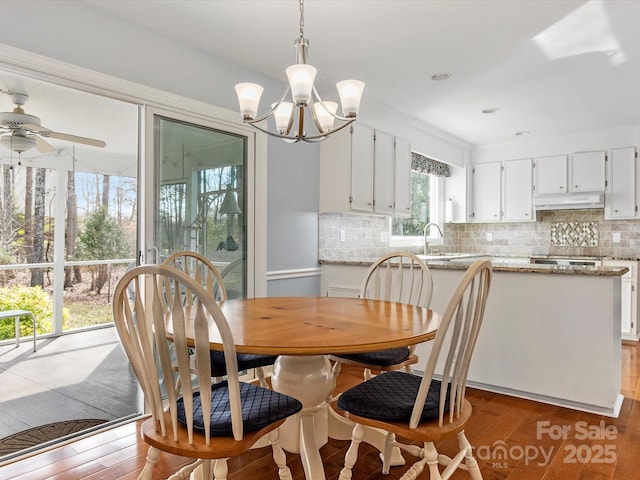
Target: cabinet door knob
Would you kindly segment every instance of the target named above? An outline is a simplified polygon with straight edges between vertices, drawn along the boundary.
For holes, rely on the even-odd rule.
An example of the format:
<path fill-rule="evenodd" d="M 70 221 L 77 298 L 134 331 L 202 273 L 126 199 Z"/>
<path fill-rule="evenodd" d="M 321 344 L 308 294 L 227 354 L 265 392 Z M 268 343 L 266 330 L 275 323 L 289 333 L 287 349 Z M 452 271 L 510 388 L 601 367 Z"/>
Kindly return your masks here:
<path fill-rule="evenodd" d="M 565 188 L 562 186 L 559 187 L 561 190 Z"/>

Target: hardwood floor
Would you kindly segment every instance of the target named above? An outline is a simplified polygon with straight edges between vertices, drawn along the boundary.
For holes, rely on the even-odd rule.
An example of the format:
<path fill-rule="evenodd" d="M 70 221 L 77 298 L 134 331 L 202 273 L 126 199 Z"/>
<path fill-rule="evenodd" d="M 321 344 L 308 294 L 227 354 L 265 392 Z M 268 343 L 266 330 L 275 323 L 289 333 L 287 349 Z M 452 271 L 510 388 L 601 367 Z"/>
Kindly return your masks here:
<path fill-rule="evenodd" d="M 640 345 L 624 344 L 623 349 L 623 393 L 625 398 L 619 418 L 604 417 L 507 396 L 469 389 L 468 396 L 474 407 L 474 413 L 466 431 L 481 465 L 484 480 L 640 480 L 638 461 L 640 457 Z M 50 450 L 0 467 L 0 479 L 128 480 L 136 479 L 144 463 L 147 447 L 140 439 L 138 421 L 97 433 Z M 230 460 L 229 480 L 278 478 L 269 447 L 255 450 L 244 456 Z M 404 471 L 404 467 L 394 467 L 388 476 L 382 476 L 377 452 L 371 447 L 363 444 L 353 474 L 353 480 L 398 479 Z M 321 450 L 324 461 L 327 480 L 337 480 L 349 442 L 331 440 Z M 154 471 L 154 478 L 165 478 L 188 461 L 179 457 L 163 454 Z M 343 389 L 361 378 L 359 371 L 343 367 L 338 389 Z M 294 480 L 305 479 L 302 465 L 297 455 L 287 454 Z M 437 445 L 444 454 L 451 451 L 451 442 L 443 442 Z M 463 472 L 457 472 L 452 479 L 470 478 Z M 504 447 L 506 455 L 502 458 L 497 447 Z M 405 454 L 409 461 L 414 459 Z"/>

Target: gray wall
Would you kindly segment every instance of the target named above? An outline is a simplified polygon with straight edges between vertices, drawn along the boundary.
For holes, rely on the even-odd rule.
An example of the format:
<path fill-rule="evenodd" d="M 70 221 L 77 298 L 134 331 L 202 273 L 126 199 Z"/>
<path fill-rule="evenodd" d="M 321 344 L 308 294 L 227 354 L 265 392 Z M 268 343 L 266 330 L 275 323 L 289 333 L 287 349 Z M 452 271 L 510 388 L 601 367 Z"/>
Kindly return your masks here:
<path fill-rule="evenodd" d="M 279 98 L 285 86 L 274 80 L 133 25 L 126 20 L 77 1 L 35 1 L 3 1 L 3 26 L 0 30 L 0 43 L 8 45 L 91 70 L 232 110 L 238 109 L 234 85 L 241 81 L 256 81 L 265 87 L 264 98 Z M 267 267 L 269 271 L 317 267 L 318 165 L 319 149 L 317 145 L 289 145 L 277 139 L 268 139 L 268 224 Z M 311 281 L 307 289 L 306 294 L 319 293 Z"/>

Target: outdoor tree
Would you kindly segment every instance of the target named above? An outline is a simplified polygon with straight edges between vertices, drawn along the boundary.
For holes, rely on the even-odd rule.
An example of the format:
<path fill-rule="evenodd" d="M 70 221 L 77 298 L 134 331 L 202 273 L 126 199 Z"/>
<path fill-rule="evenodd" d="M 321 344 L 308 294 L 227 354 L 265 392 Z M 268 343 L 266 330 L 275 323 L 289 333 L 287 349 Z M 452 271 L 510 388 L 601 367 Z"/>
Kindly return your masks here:
<path fill-rule="evenodd" d="M 2 165 L 3 180 L 1 188 L 2 194 L 0 200 L 0 210 L 2 214 L 0 217 L 0 251 L 8 254 L 13 252 L 13 245 L 17 235 L 16 209 L 14 200 L 13 187 L 12 169 L 10 165 Z"/>
<path fill-rule="evenodd" d="M 70 259 L 74 258 L 76 251 L 76 247 L 78 235 L 78 224 L 77 205 L 75 185 L 75 171 L 68 171 L 67 185 L 66 206 L 67 219 L 65 240 L 66 254 L 66 258 Z M 82 281 L 81 269 L 78 265 L 73 267 L 65 267 L 65 277 L 64 284 L 65 288 L 71 287 L 74 283 L 78 283 Z"/>
<path fill-rule="evenodd" d="M 27 263 L 32 263 L 33 251 L 33 167 L 27 166 L 25 172 L 25 180 L 24 225 L 23 229 L 24 231 L 24 253 Z"/>
<path fill-rule="evenodd" d="M 36 263 L 44 262 L 44 244 L 45 238 L 44 234 L 45 212 L 45 198 L 46 192 L 45 188 L 46 182 L 46 169 L 42 168 L 37 168 L 36 172 L 35 183 L 34 209 L 33 220 L 33 238 L 32 261 Z M 44 287 L 44 273 L 42 268 L 34 268 L 31 272 L 31 286 L 40 286 Z"/>
<path fill-rule="evenodd" d="M 104 208 L 99 208 L 88 217 L 83 231 L 78 238 L 78 257 L 84 260 L 103 260 L 126 257 L 130 254 L 124 233 L 114 219 L 108 215 Z M 92 271 L 92 289 L 99 295 L 102 288 L 108 279 L 108 265 L 98 265 Z"/>

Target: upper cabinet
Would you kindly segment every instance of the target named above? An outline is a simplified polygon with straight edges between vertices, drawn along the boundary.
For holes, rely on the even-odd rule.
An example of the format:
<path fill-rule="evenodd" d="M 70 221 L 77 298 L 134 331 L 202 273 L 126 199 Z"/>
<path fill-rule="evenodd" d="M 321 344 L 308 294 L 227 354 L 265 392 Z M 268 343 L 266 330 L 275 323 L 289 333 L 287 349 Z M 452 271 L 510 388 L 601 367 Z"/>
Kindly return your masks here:
<path fill-rule="evenodd" d="M 605 189 L 605 175 L 606 153 L 603 151 L 593 151 L 591 152 L 581 152 L 572 154 L 569 169 L 569 191 L 574 192 L 603 192 Z"/>
<path fill-rule="evenodd" d="M 636 185 L 637 167 L 636 169 L 637 155 L 635 147 L 611 149 L 608 164 L 608 186 L 605 196 L 605 219 L 616 219 L 635 218 L 637 214 Z"/>
<path fill-rule="evenodd" d="M 350 127 L 329 136 L 321 145 L 320 176 L 320 212 L 361 212 L 400 216 L 410 216 L 410 146 L 408 142 L 385 132 L 368 127 L 359 123 L 354 123 Z"/>
<path fill-rule="evenodd" d="M 562 155 L 535 158 L 535 196 L 573 192 L 603 192 L 605 188 L 605 173 L 606 155 L 604 151 L 574 153 L 570 157 Z"/>
<path fill-rule="evenodd" d="M 350 209 L 365 212 L 373 212 L 374 140 L 374 130 L 360 124 L 354 124 L 350 128 L 346 143 L 341 140 L 339 145 L 347 147 L 339 152 L 330 153 L 342 166 L 342 172 L 333 169 L 333 175 L 329 171 L 329 176 L 335 180 L 338 173 L 350 179 L 349 189 L 344 191 L 340 192 L 340 203 L 343 204 L 345 200 L 351 204 L 338 211 L 346 211 Z M 339 136 L 345 136 L 343 131 L 329 137 L 322 146 Z M 321 171 L 323 164 L 327 163 L 321 155 Z"/>
<path fill-rule="evenodd" d="M 501 220 L 501 162 L 489 162 L 475 165 L 472 170 L 472 221 L 477 222 L 496 222 Z"/>
<path fill-rule="evenodd" d="M 376 130 L 374 136 L 374 211 L 378 213 L 389 215 L 393 215 L 395 199 L 394 196 L 395 187 L 394 183 L 395 165 L 394 137 L 390 134 Z"/>
<path fill-rule="evenodd" d="M 394 152 L 395 160 L 394 213 L 395 217 L 403 217 L 407 218 L 411 216 L 411 145 L 409 141 L 395 136 L 395 147 Z"/>
<path fill-rule="evenodd" d="M 503 162 L 502 189 L 503 193 L 502 220 L 514 222 L 529 221 L 535 221 L 535 216 L 533 210 L 532 198 L 533 194 L 533 162 L 531 158 L 524 159 L 512 160 Z"/>
<path fill-rule="evenodd" d="M 536 195 L 567 193 L 568 157 L 565 155 L 555 155 L 557 156 L 540 157 L 535 159 L 535 191 Z"/>
<path fill-rule="evenodd" d="M 493 162 L 474 165 L 472 172 L 472 221 L 477 222 L 489 222 L 506 221 L 515 222 L 535 220 L 532 207 L 532 159 L 520 159 L 501 162 Z"/>

